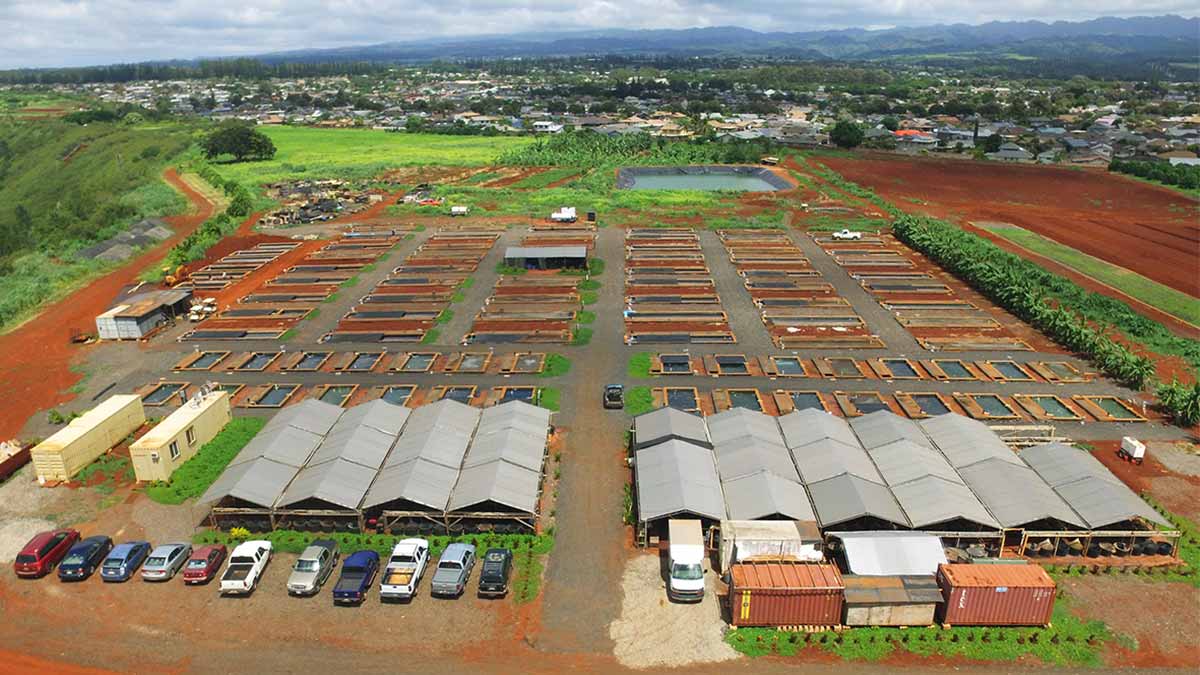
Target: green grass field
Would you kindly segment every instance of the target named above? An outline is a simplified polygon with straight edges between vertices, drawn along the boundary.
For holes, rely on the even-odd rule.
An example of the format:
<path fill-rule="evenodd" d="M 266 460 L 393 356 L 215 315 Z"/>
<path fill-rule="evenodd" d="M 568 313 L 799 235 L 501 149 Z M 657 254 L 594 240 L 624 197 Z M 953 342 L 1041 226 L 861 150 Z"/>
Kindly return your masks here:
<path fill-rule="evenodd" d="M 494 163 L 500 153 L 530 143 L 529 138 L 436 135 L 394 133 L 365 129 L 319 129 L 307 127 L 267 126 L 259 128 L 277 145 L 276 157 L 269 161 L 217 165 L 217 169 L 224 177 L 251 185 L 295 178 L 370 178 L 389 168 L 405 166 L 480 166 Z"/>
<path fill-rule="evenodd" d="M 1031 251 L 1067 266 L 1102 283 L 1109 285 L 1138 300 L 1192 324 L 1200 325 L 1200 303 L 1190 296 L 1131 271 L 1121 268 L 1072 248 L 1053 241 L 1033 232 L 1014 226 L 1002 225 L 984 226 L 988 231 Z"/>

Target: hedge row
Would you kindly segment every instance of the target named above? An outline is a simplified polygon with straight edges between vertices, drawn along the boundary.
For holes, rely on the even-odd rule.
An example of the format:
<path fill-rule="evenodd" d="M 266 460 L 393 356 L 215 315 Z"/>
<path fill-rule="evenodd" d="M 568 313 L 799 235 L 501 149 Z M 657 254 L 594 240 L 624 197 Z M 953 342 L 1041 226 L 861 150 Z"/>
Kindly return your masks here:
<path fill-rule="evenodd" d="M 171 269 L 203 258 L 208 250 L 223 238 L 234 232 L 242 220 L 251 214 L 253 206 L 253 197 L 245 186 L 235 181 L 225 179 L 210 165 L 200 161 L 192 168 L 198 175 L 212 186 L 219 188 L 230 198 L 230 203 L 224 211 L 209 218 L 194 232 L 172 248 L 167 257 L 166 264 Z"/>
<path fill-rule="evenodd" d="M 272 542 L 276 552 L 299 554 L 313 541 L 319 539 L 331 539 L 338 542 L 343 554 L 361 550 L 374 550 L 382 556 L 389 556 L 395 544 L 407 536 L 363 533 L 335 533 L 323 534 L 285 530 L 254 534 L 234 528 L 231 532 L 208 530 L 199 533 L 193 537 L 193 543 L 200 545 L 215 544 L 234 546 L 246 540 L 261 539 Z M 547 555 L 553 548 L 554 540 L 552 535 L 504 534 L 483 533 L 452 536 L 438 535 L 416 535 L 429 541 L 431 556 L 436 557 L 451 543 L 472 543 L 480 555 L 489 548 L 508 548 L 519 554 L 526 551 L 536 555 Z"/>

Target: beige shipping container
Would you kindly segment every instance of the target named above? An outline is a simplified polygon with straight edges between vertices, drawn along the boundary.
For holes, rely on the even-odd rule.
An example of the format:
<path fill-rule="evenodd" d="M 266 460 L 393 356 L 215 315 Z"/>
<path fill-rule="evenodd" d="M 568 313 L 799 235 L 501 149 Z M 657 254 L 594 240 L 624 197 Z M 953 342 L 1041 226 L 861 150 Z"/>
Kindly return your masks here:
<path fill-rule="evenodd" d="M 230 400 L 227 392 L 218 390 L 209 393 L 201 398 L 191 400 L 172 413 L 130 447 L 130 454 L 137 481 L 167 481 L 178 467 L 195 455 L 199 448 L 213 439 L 232 419 Z"/>
<path fill-rule="evenodd" d="M 125 437 L 145 423 L 146 419 L 140 395 L 113 395 L 97 406 L 72 421 L 66 426 L 31 450 L 31 456 L 39 482 L 69 480 L 82 469 L 122 441 Z"/>

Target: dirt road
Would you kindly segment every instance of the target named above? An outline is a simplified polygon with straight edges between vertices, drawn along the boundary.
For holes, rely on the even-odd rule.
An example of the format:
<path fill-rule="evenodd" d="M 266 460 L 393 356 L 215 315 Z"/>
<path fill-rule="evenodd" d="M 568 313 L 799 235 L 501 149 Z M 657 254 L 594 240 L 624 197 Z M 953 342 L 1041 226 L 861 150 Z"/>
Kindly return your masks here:
<path fill-rule="evenodd" d="M 67 390 L 83 377 L 70 369 L 71 363 L 90 348 L 71 346 L 70 339 L 73 331 L 95 332 L 95 315 L 105 311 L 124 286 L 137 282 L 139 273 L 163 259 L 170 248 L 190 234 L 213 213 L 213 205 L 201 194 L 186 183 L 173 168 L 164 172 L 162 178 L 186 196 L 192 207 L 188 213 L 164 218 L 174 232 L 173 236 L 68 296 L 44 308 L 41 314 L 13 331 L 0 336 L 0 378 L 6 385 L 4 406 L 0 408 L 0 438 L 7 439 L 18 434 L 30 416 L 41 410 L 61 404 L 74 396 Z"/>

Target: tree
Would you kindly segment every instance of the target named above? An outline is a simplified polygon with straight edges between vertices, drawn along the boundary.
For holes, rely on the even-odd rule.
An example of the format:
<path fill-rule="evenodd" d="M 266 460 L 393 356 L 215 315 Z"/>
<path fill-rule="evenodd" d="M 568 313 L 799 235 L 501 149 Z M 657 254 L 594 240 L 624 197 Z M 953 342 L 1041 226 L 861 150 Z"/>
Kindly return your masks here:
<path fill-rule="evenodd" d="M 898 129 L 899 121 L 895 117 L 890 116 L 882 118 L 882 122 L 883 126 L 890 131 L 895 131 Z"/>
<path fill-rule="evenodd" d="M 837 122 L 830 134 L 831 140 L 839 147 L 848 149 L 856 147 L 862 144 L 865 136 L 864 132 L 861 126 L 856 123 L 851 121 L 844 120 Z"/>
<path fill-rule="evenodd" d="M 993 153 L 998 152 L 1002 143 L 1002 140 L 999 134 L 991 134 L 991 135 L 984 137 L 981 144 L 982 150 L 986 153 Z"/>
<path fill-rule="evenodd" d="M 273 158 L 276 152 L 274 144 L 266 135 L 254 128 L 243 124 L 231 124 L 219 128 L 202 141 L 201 145 L 208 159 L 214 159 L 223 155 L 232 155 L 236 161 L 255 160 L 264 160 Z"/>

